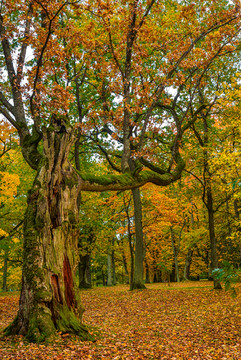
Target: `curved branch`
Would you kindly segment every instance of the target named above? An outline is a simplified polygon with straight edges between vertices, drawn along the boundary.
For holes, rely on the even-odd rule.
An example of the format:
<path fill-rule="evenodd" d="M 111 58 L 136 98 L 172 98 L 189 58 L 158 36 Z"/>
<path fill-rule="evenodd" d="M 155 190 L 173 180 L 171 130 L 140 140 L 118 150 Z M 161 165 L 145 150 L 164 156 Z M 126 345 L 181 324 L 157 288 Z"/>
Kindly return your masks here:
<path fill-rule="evenodd" d="M 9 102 L 2 92 L 0 90 L 0 101 L 2 104 L 2 105 L 6 107 L 8 111 L 10 111 L 13 116 L 14 114 L 14 108 Z"/>
<path fill-rule="evenodd" d="M 142 157 L 142 158 L 137 159 L 141 162 L 139 163 L 143 164 L 146 168 L 147 167 L 151 170 L 158 174 L 164 175 L 167 171 L 162 169 L 156 165 L 155 165 Z"/>
<path fill-rule="evenodd" d="M 12 117 L 7 110 L 0 105 L 0 114 L 1 112 L 3 116 L 4 115 L 9 122 L 18 130 L 20 130 L 20 128 L 18 124 Z"/>
<path fill-rule="evenodd" d="M 118 168 L 112 161 L 109 156 L 109 155 L 105 149 L 98 143 L 97 144 L 98 147 L 104 155 L 105 157 L 112 169 L 120 173 L 121 171 L 122 170 Z"/>
<path fill-rule="evenodd" d="M 117 175 L 111 174 L 100 176 L 89 174 L 82 174 L 78 172 L 80 176 L 79 181 L 79 187 L 81 191 L 94 191 L 99 192 L 111 190 L 125 190 L 137 188 L 142 186 L 149 182 L 161 186 L 166 186 L 173 182 L 177 180 L 181 177 L 181 173 L 185 166 L 183 159 L 179 156 L 177 164 L 175 168 L 172 172 L 163 174 L 157 174 L 156 172 L 149 170 L 144 170 L 135 174 L 128 172 L 123 173 L 125 174 Z"/>
<path fill-rule="evenodd" d="M 185 169 L 184 170 L 184 171 L 191 175 L 200 182 L 203 187 L 204 185 L 204 184 L 200 178 L 190 171 L 189 171 Z"/>

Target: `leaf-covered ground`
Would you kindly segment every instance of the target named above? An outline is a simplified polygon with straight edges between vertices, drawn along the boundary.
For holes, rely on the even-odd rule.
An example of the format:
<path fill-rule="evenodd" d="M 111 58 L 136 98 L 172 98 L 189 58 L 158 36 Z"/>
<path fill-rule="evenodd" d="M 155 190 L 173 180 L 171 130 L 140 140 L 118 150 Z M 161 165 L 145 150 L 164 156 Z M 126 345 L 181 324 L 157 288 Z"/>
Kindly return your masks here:
<path fill-rule="evenodd" d="M 28 359 L 32 360 L 51 359 L 61 360 L 74 359 L 126 359 L 130 360 L 145 359 L 241 359 L 241 295 L 234 299 L 223 291 L 213 291 L 211 285 L 206 282 L 191 282 L 169 286 L 162 284 L 149 285 L 147 290 L 130 292 L 126 286 L 93 289 L 82 292 L 82 297 L 86 310 L 84 317 L 84 322 L 92 326 L 95 333 L 100 332 L 95 343 L 83 343 L 72 337 L 64 335 L 51 346 L 29 344 L 21 337 L 3 338 L 0 343 L 0 359 Z M 18 296 L 0 296 L 0 327 L 4 328 L 15 316 L 18 305 Z"/>

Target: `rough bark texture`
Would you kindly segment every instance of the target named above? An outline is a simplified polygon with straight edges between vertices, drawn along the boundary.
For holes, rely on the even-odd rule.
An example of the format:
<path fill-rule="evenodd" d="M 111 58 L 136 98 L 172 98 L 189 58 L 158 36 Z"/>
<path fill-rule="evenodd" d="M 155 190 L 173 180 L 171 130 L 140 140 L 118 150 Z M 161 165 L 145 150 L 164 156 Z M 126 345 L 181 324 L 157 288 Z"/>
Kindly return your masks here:
<path fill-rule="evenodd" d="M 6 329 L 6 333 L 25 335 L 28 340 L 35 342 L 50 341 L 56 336 L 58 331 L 79 334 L 83 340 L 89 337 L 86 327 L 80 323 L 83 311 L 74 277 L 75 271 L 78 264 L 78 229 L 76 225 L 78 220 L 78 211 L 77 200 L 79 191 L 78 184 L 70 182 L 75 176 L 74 170 L 69 163 L 67 158 L 71 147 L 70 135 L 66 133 L 60 134 L 53 130 L 47 130 L 44 137 L 44 156 L 35 179 L 33 187 L 28 196 L 28 207 L 25 215 L 24 234 L 23 277 L 18 316 L 13 323 Z"/>

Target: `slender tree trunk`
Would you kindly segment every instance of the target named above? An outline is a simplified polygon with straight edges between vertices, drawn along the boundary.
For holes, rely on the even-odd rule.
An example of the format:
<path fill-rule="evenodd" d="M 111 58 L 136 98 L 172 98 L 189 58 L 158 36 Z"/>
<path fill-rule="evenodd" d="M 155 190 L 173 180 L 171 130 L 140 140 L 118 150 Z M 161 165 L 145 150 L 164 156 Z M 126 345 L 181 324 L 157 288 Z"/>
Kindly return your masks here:
<path fill-rule="evenodd" d="M 130 277 L 129 281 L 130 285 L 130 290 L 134 289 L 133 288 L 134 269 L 134 254 L 132 241 L 132 237 L 130 232 L 129 223 L 128 224 L 128 236 L 129 244 L 130 254 L 131 262 Z"/>
<path fill-rule="evenodd" d="M 176 280 L 176 274 L 175 267 L 175 263 L 173 262 L 172 266 L 172 270 L 170 274 L 170 282 L 175 282 Z"/>
<path fill-rule="evenodd" d="M 124 269 L 126 281 L 124 282 L 129 284 L 129 273 L 128 271 L 126 258 L 124 252 L 123 252 L 122 256 Z"/>
<path fill-rule="evenodd" d="M 112 263 L 111 254 L 107 254 L 107 286 L 111 286 L 113 285 L 112 282 Z"/>
<path fill-rule="evenodd" d="M 113 285 L 116 285 L 116 277 L 115 262 L 115 252 L 113 248 L 112 252 L 111 257 L 112 273 Z M 114 239 L 113 241 L 113 246 L 114 244 Z"/>
<path fill-rule="evenodd" d="M 145 261 L 146 276 L 145 283 L 150 283 L 150 275 L 148 263 Z"/>
<path fill-rule="evenodd" d="M 218 267 L 217 247 L 217 243 L 215 233 L 214 213 L 213 208 L 213 203 L 212 192 L 210 187 L 208 187 L 207 190 L 207 201 L 208 217 L 209 231 L 210 243 L 211 253 L 210 270 L 212 271 Z M 222 289 L 221 283 L 218 280 L 214 279 L 214 289 Z"/>
<path fill-rule="evenodd" d="M 136 289 L 144 289 L 145 287 L 143 279 L 144 273 L 143 265 L 144 255 L 143 237 L 142 220 L 142 209 L 140 192 L 139 188 L 135 188 L 137 189 L 132 189 L 132 192 L 134 204 L 135 228 L 136 239 L 135 252 L 135 260 L 134 277 L 133 281 L 132 288 L 131 290 Z"/>
<path fill-rule="evenodd" d="M 4 258 L 3 275 L 3 284 L 2 289 L 5 293 L 7 290 L 7 279 L 8 263 L 8 255 L 9 249 L 7 249 L 9 248 L 5 249 L 4 254 Z"/>
<path fill-rule="evenodd" d="M 24 229 L 23 274 L 22 287 L 18 314 L 14 322 L 4 331 L 8 334 L 18 334 L 25 335 L 27 339 L 33 342 L 50 341 L 57 335 L 57 331 L 64 333 L 76 333 L 83 339 L 88 339 L 89 335 L 86 328 L 81 322 L 84 309 L 81 304 L 78 287 L 74 276 L 79 262 L 78 249 L 78 210 L 77 201 L 79 190 L 74 170 L 68 161 L 68 155 L 72 144 L 69 133 L 60 134 L 52 130 L 47 130 L 44 134 L 44 155 L 32 188 L 28 197 L 28 205 L 25 216 Z"/>
<path fill-rule="evenodd" d="M 129 214 L 129 210 L 130 200 L 127 205 L 125 198 L 123 195 L 123 201 L 125 206 L 125 210 L 127 218 L 127 227 L 128 239 L 130 254 L 131 263 L 130 274 L 129 282 L 130 286 L 130 290 L 132 290 L 133 285 L 134 273 L 134 252 L 132 240 L 131 224 L 131 220 Z"/>
<path fill-rule="evenodd" d="M 92 282 L 91 269 L 91 255 L 89 254 L 87 255 L 86 266 L 86 283 L 87 283 L 89 288 L 93 287 L 92 286 Z"/>
<path fill-rule="evenodd" d="M 157 282 L 162 282 L 163 280 L 163 274 L 160 268 L 158 268 L 157 271 Z"/>
<path fill-rule="evenodd" d="M 82 289 L 91 288 L 91 278 L 90 259 L 90 255 L 86 254 L 88 255 L 81 256 L 83 255 L 80 255 L 79 268 L 78 267 L 79 273 L 79 288 Z"/>
<path fill-rule="evenodd" d="M 235 250 L 233 246 L 232 235 L 232 228 L 230 218 L 229 200 L 227 194 L 226 195 L 226 215 L 227 225 L 228 235 L 227 240 L 228 252 L 230 257 L 233 264 L 238 265 L 237 262 L 236 260 L 235 262 L 236 257 Z"/>
<path fill-rule="evenodd" d="M 103 268 L 102 269 L 102 282 L 103 286 L 106 286 L 105 274 Z"/>
<path fill-rule="evenodd" d="M 154 283 L 157 283 L 158 281 L 157 274 L 157 270 L 155 270 L 153 280 Z"/>
<path fill-rule="evenodd" d="M 171 226 L 170 230 L 171 228 L 171 239 L 173 254 L 174 258 L 175 274 L 175 278 L 177 282 L 180 282 L 179 271 L 178 261 L 177 256 L 178 256 L 178 252 L 175 246 L 175 241 L 173 228 Z"/>
<path fill-rule="evenodd" d="M 184 268 L 184 280 L 189 280 L 190 276 L 190 269 L 192 261 L 193 250 L 191 249 L 189 249 L 187 254 Z"/>
<path fill-rule="evenodd" d="M 178 261 L 176 255 L 174 258 L 175 267 L 176 277 L 176 281 L 179 283 L 180 282 L 179 271 Z"/>
<path fill-rule="evenodd" d="M 79 287 L 80 289 L 85 288 L 85 267 L 84 258 L 83 260 L 84 256 L 80 256 L 80 259 L 78 267 L 79 279 Z"/>
<path fill-rule="evenodd" d="M 235 199 L 233 204 L 234 208 L 235 214 L 236 219 L 239 220 L 240 218 L 240 211 L 238 201 L 239 200 Z M 239 247 L 239 266 L 241 266 L 241 244 Z M 241 229 L 240 225 L 239 224 L 238 227 L 237 226 L 236 230 L 240 235 Z"/>

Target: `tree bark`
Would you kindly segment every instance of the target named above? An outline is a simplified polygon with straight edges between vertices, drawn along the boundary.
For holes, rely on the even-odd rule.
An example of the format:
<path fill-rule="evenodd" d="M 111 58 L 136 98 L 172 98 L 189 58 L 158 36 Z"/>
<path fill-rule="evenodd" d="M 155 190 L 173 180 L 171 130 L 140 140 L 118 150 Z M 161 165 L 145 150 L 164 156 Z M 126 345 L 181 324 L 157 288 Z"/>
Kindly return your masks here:
<path fill-rule="evenodd" d="M 87 255 L 86 268 L 86 281 L 90 288 L 91 286 L 92 288 L 92 283 L 91 268 L 91 255 Z"/>
<path fill-rule="evenodd" d="M 134 275 L 133 282 L 131 290 L 136 289 L 144 289 L 146 288 L 144 284 L 143 278 L 144 272 L 143 264 L 144 256 L 143 235 L 142 222 L 142 208 L 141 201 L 140 190 L 141 189 L 137 188 L 132 190 L 134 205 L 135 229 L 135 236 L 136 240 L 135 247 L 135 256 Z"/>
<path fill-rule="evenodd" d="M 217 243 L 215 233 L 214 213 L 213 206 L 213 200 L 211 188 L 208 185 L 207 192 L 207 199 L 208 219 L 209 231 L 210 243 L 211 255 L 210 268 L 211 272 L 218 267 L 217 247 Z M 214 289 L 222 289 L 221 282 L 215 279 L 214 280 Z"/>
<path fill-rule="evenodd" d="M 203 122 L 204 135 L 203 140 L 194 128 L 194 130 L 197 138 L 203 150 L 203 161 L 204 159 L 203 168 L 203 180 L 202 184 L 203 188 L 203 194 L 202 198 L 203 202 L 207 209 L 208 213 L 208 225 L 210 242 L 211 258 L 209 270 L 209 278 L 212 277 L 212 271 L 218 267 L 217 246 L 217 242 L 215 234 L 215 230 L 214 213 L 215 213 L 213 201 L 212 184 L 212 173 L 209 166 L 209 160 L 210 156 L 208 151 L 209 141 L 209 132 L 208 119 L 210 115 L 211 107 L 205 114 L 202 110 L 201 114 Z M 218 280 L 214 279 L 214 289 L 222 289 L 221 284 Z M 199 91 L 200 100 L 203 105 L 204 102 L 204 97 L 201 91 Z"/>
<path fill-rule="evenodd" d="M 111 286 L 113 285 L 112 282 L 112 268 L 111 264 L 112 266 L 111 259 L 112 261 L 111 257 L 111 254 L 107 254 L 107 286 Z"/>
<path fill-rule="evenodd" d="M 176 249 L 175 242 L 174 232 L 172 227 L 172 225 L 170 229 L 171 231 L 171 239 L 173 254 L 174 258 L 175 274 L 175 278 L 177 282 L 180 282 L 179 271 L 178 260 L 177 256 L 178 258 L 180 243 L 180 239 L 179 237 L 179 242 L 177 247 Z"/>
<path fill-rule="evenodd" d="M 115 251 L 116 250 L 112 249 L 111 260 L 112 267 L 113 285 L 116 285 L 116 274 L 115 259 Z M 114 239 L 112 242 L 112 243 L 114 247 Z"/>
<path fill-rule="evenodd" d="M 103 267 L 101 272 L 102 276 L 102 282 L 103 286 L 106 286 L 105 273 L 103 269 Z"/>
<path fill-rule="evenodd" d="M 130 229 L 130 220 L 128 217 L 128 238 L 130 253 L 131 262 L 130 275 L 129 283 L 130 285 L 130 290 L 132 290 L 133 286 L 134 270 L 134 253 L 132 241 L 132 235 Z"/>
<path fill-rule="evenodd" d="M 150 283 L 150 277 L 149 266 L 147 262 L 145 261 L 146 276 L 145 283 Z"/>
<path fill-rule="evenodd" d="M 184 280 L 189 280 L 190 276 L 190 269 L 192 261 L 193 249 L 188 249 L 188 254 L 187 252 L 186 259 L 184 269 Z"/>
<path fill-rule="evenodd" d="M 125 276 L 125 283 L 129 284 L 129 273 L 128 271 L 126 258 L 124 252 L 124 250 L 122 255 L 123 263 L 123 264 Z"/>
<path fill-rule="evenodd" d="M 91 288 L 92 286 L 91 276 L 90 261 L 90 255 L 88 254 L 86 255 L 80 255 L 79 268 L 79 287 L 80 289 L 84 289 Z"/>
<path fill-rule="evenodd" d="M 79 262 L 78 249 L 78 211 L 77 200 L 79 192 L 78 182 L 74 181 L 76 176 L 75 171 L 68 161 L 68 156 L 72 142 L 68 133 L 60 134 L 55 131 L 47 130 L 44 137 L 44 155 L 32 188 L 28 197 L 28 204 L 24 224 L 24 243 L 22 287 L 18 315 L 12 324 L 5 330 L 5 334 L 22 334 L 29 340 L 33 342 L 51 341 L 57 335 L 57 331 L 77 334 L 83 339 L 90 338 L 86 327 L 81 323 L 82 315 L 84 310 L 80 302 L 79 291 L 74 275 Z"/>
<path fill-rule="evenodd" d="M 239 220 L 240 218 L 240 213 L 239 204 L 237 199 L 235 199 L 233 204 L 234 208 L 235 214 L 236 219 Z M 241 264 L 241 245 L 239 245 L 239 263 L 238 265 L 240 268 Z M 241 231 L 241 228 L 239 224 L 236 228 L 236 232 L 237 231 L 239 235 Z"/>

